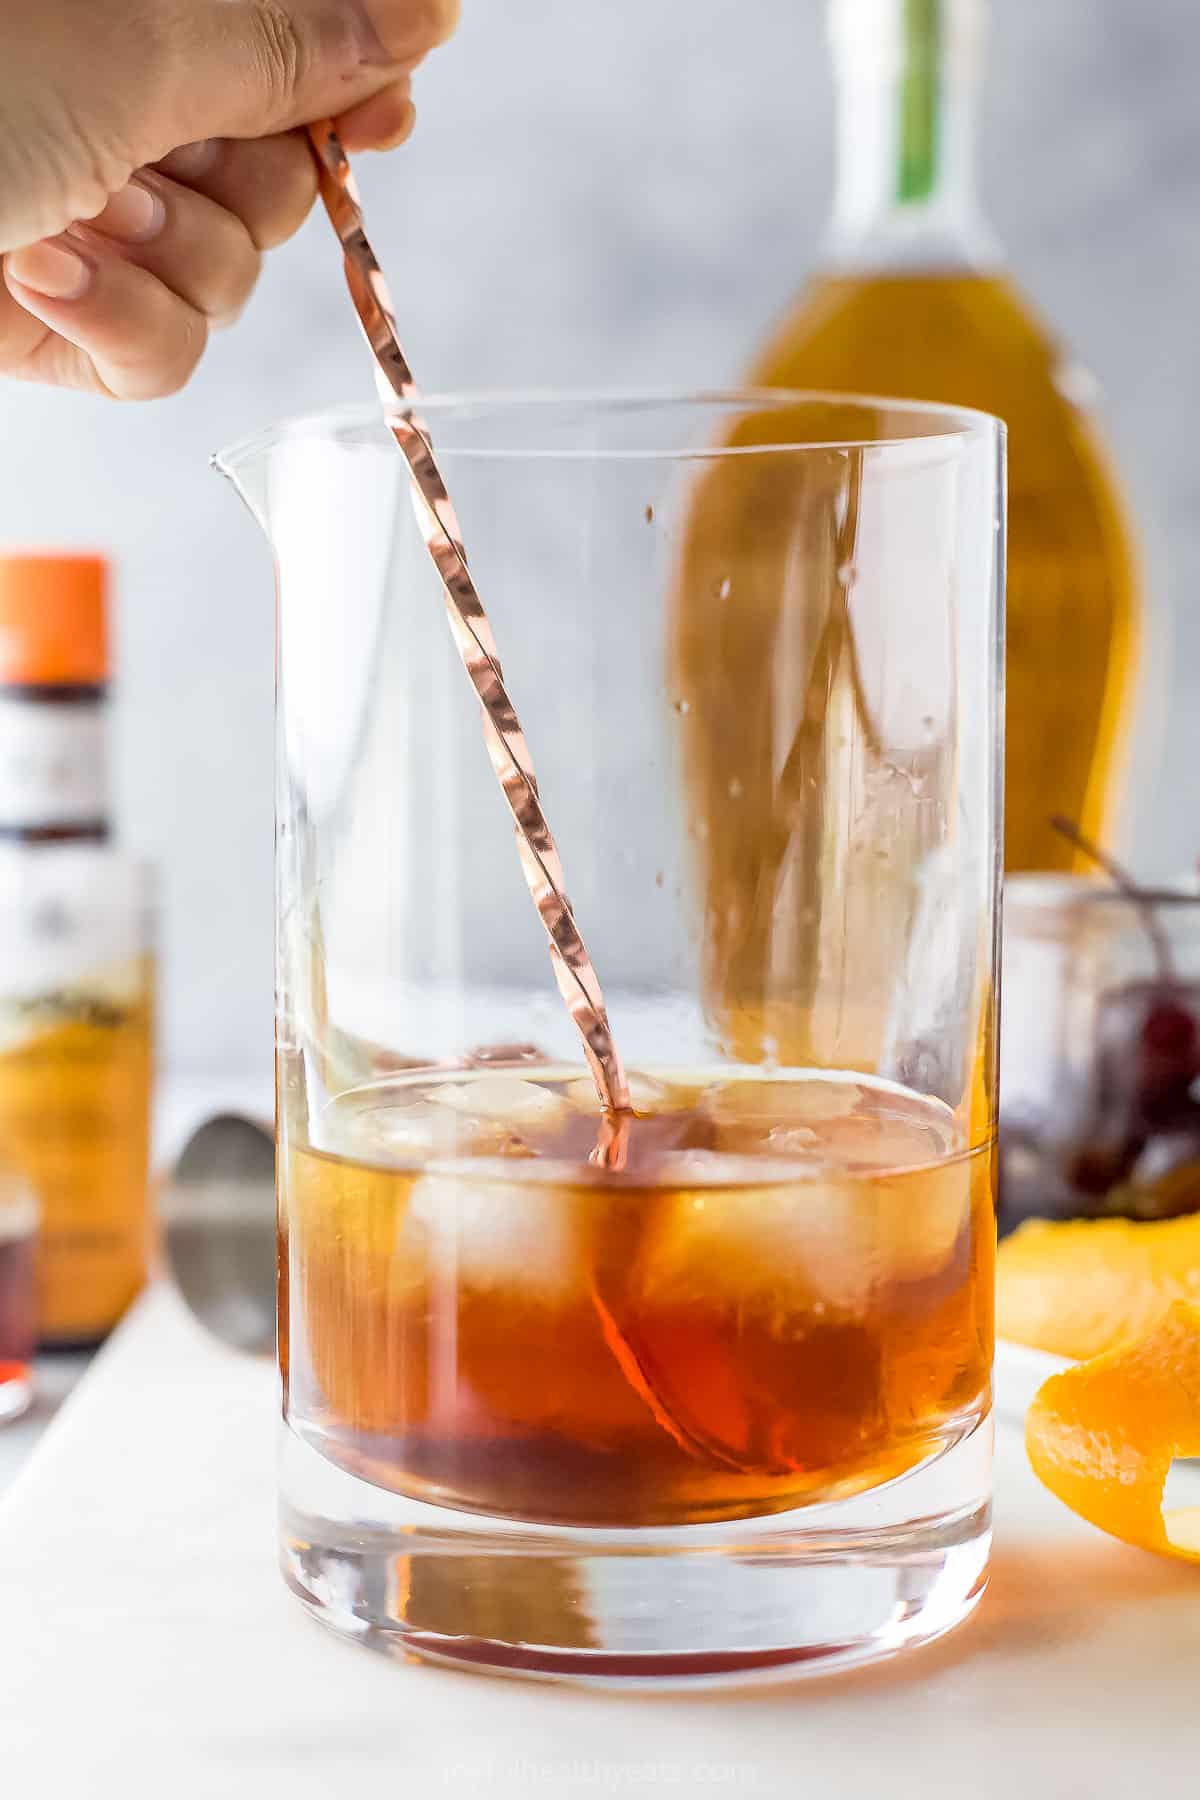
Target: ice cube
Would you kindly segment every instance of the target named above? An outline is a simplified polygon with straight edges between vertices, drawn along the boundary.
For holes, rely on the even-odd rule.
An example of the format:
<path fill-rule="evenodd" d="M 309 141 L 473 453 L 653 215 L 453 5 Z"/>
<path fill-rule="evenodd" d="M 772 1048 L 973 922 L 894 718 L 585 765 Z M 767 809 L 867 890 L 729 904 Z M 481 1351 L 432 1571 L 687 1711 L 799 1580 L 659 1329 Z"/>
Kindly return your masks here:
<path fill-rule="evenodd" d="M 766 1313 L 799 1326 L 803 1315 L 832 1304 L 853 1313 L 862 1306 L 871 1282 L 852 1229 L 853 1209 L 836 1183 L 813 1180 L 768 1186 L 716 1187 L 706 1184 L 674 1193 L 658 1206 L 643 1238 L 634 1278 L 636 1287 L 651 1305 L 700 1305 L 714 1309 Z"/>
<path fill-rule="evenodd" d="M 564 1110 L 565 1103 L 562 1097 L 545 1087 L 511 1074 L 489 1074 L 473 1080 L 436 1087 L 430 1092 L 430 1099 L 440 1106 L 477 1119 L 512 1125 L 549 1123 Z"/>
<path fill-rule="evenodd" d="M 970 1173 L 966 1163 L 955 1161 L 913 1177 L 877 1180 L 840 1178 L 836 1170 L 785 1183 L 719 1188 L 702 1181 L 660 1203 L 644 1236 L 636 1272 L 637 1285 L 652 1303 L 699 1303 L 769 1314 L 790 1330 L 801 1329 L 805 1316 L 867 1316 L 872 1297 L 884 1284 L 918 1281 L 937 1275 L 952 1259 L 970 1209 Z M 730 1174 L 740 1166 L 727 1157 L 712 1159 Z M 745 1162 L 739 1168 L 762 1172 L 762 1163 Z"/>
<path fill-rule="evenodd" d="M 735 1127 L 764 1122 L 771 1127 L 818 1127 L 828 1121 L 849 1117 L 859 1110 L 864 1092 L 857 1082 L 815 1077 L 801 1080 L 732 1080 L 714 1086 L 702 1097 L 705 1108 L 719 1124 Z"/>
<path fill-rule="evenodd" d="M 466 1146 L 471 1140 L 468 1122 L 444 1108 L 437 1107 L 423 1099 L 404 1104 L 385 1104 L 362 1109 L 341 1119 L 335 1114 L 330 1121 L 330 1148 L 369 1159 L 382 1155 L 405 1163 L 451 1153 Z"/>
<path fill-rule="evenodd" d="M 822 1131 L 822 1143 L 832 1158 L 856 1170 L 871 1171 L 914 1169 L 939 1161 L 951 1147 L 951 1133 L 946 1122 L 931 1112 L 876 1107 L 851 1118 L 827 1121 Z"/>
<path fill-rule="evenodd" d="M 950 1264 L 971 1217 L 972 1166 L 966 1158 L 948 1158 L 919 1171 L 882 1177 L 862 1184 L 871 1201 L 872 1230 L 882 1267 L 891 1280 L 910 1282 L 930 1279 Z"/>
<path fill-rule="evenodd" d="M 639 1073 L 631 1073 L 628 1077 L 631 1105 L 636 1112 L 651 1115 L 666 1110 L 673 1104 L 672 1090 L 661 1082 Z M 571 1104 L 591 1112 L 597 1111 L 600 1105 L 594 1084 L 590 1078 L 580 1078 L 569 1083 L 565 1090 L 565 1096 Z"/>
<path fill-rule="evenodd" d="M 479 1046 L 467 1054 L 466 1060 L 473 1067 L 498 1067 L 518 1065 L 532 1066 L 545 1064 L 549 1059 L 536 1045 L 526 1043 L 506 1042 Z"/>
<path fill-rule="evenodd" d="M 728 1187 L 737 1177 L 738 1164 L 725 1154 L 700 1147 L 690 1147 L 681 1149 L 665 1149 L 656 1157 L 654 1172 L 661 1184 L 676 1187 Z"/>
<path fill-rule="evenodd" d="M 811 1127 L 802 1125 L 776 1125 L 769 1128 L 766 1135 L 764 1147 L 773 1155 L 811 1155 L 821 1150 L 822 1140 L 818 1132 Z"/>
<path fill-rule="evenodd" d="M 431 1279 L 477 1293 L 500 1292 L 561 1303 L 579 1292 L 587 1278 L 585 1225 L 561 1188 L 536 1181 L 518 1182 L 483 1167 L 465 1167 L 426 1174 L 415 1184 L 401 1222 L 396 1249 L 402 1259 L 416 1254 L 426 1260 Z"/>
<path fill-rule="evenodd" d="M 802 1081 L 733 1081 L 711 1089 L 702 1097 L 705 1113 L 712 1119 L 716 1145 L 731 1154 L 806 1160 L 820 1152 L 826 1161 L 839 1162 L 841 1158 L 827 1156 L 829 1132 L 842 1119 L 852 1126 L 862 1090 L 854 1083 L 814 1079 Z"/>

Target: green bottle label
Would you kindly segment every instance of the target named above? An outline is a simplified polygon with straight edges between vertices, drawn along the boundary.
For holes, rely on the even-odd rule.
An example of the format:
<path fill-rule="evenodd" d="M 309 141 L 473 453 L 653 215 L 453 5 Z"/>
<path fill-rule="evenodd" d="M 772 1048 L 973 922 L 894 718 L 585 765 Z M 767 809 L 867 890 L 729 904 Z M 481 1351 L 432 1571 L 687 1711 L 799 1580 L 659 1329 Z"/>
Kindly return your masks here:
<path fill-rule="evenodd" d="M 933 192 L 937 169 L 941 75 L 941 37 L 943 0 L 904 0 L 904 35 L 900 106 L 900 137 L 896 197 L 901 204 L 927 200 Z"/>

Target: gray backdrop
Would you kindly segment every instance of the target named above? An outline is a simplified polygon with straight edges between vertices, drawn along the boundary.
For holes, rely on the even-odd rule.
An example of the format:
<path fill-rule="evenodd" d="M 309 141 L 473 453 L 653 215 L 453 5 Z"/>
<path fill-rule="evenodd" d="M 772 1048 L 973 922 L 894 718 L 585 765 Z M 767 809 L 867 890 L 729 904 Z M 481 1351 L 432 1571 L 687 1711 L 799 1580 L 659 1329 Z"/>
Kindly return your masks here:
<path fill-rule="evenodd" d="M 749 350 L 812 265 L 821 241 L 831 177 L 830 86 L 819 0 L 465 0 L 461 36 L 418 77 L 419 133 L 403 153 L 364 163 L 363 182 L 380 248 L 393 274 L 409 351 L 426 386 L 704 384 L 735 378 Z M 327 231 L 317 219 L 272 264 L 247 318 L 215 346 L 191 390 L 171 402 L 129 410 L 9 385 L 0 389 L 0 541 L 99 544 L 120 559 L 118 800 L 127 839 L 160 862 L 164 889 L 164 1051 L 176 1069 L 263 1068 L 268 1051 L 271 978 L 271 584 L 266 546 L 205 463 L 211 449 L 275 416 L 371 393 Z M 1194 423 L 1200 399 L 1200 8 L 1191 0 L 1005 0 L 995 5 L 984 110 L 983 191 L 1023 284 L 1101 378 L 1111 435 L 1146 524 L 1156 605 L 1171 622 L 1173 650 L 1161 656 L 1129 829 L 1131 852 L 1147 872 L 1175 872 L 1200 854 L 1196 774 L 1200 752 L 1200 465 Z"/>

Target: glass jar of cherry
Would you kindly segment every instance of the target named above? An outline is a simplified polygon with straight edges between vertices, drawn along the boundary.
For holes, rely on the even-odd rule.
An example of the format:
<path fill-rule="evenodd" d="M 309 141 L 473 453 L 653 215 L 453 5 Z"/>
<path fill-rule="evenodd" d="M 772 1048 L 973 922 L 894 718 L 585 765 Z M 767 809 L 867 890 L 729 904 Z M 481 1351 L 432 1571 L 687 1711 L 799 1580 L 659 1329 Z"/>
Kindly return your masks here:
<path fill-rule="evenodd" d="M 1120 1217 L 1149 1221 L 1200 1211 L 1200 887 L 1142 888 L 1105 859 L 1114 879 L 1032 875 L 1009 878 L 1005 889 L 1004 978 L 1000 1128 L 1000 1230 L 1003 1235 L 1028 1218 Z"/>

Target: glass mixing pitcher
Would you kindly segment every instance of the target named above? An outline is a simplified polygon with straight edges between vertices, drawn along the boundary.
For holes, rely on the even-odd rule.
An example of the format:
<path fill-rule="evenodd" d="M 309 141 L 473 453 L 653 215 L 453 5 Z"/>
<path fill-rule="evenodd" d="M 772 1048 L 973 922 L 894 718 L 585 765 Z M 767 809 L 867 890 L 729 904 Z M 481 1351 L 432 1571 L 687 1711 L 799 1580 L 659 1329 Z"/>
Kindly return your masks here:
<path fill-rule="evenodd" d="M 982 415 L 877 400 L 758 394 L 691 398 L 432 400 L 422 403 L 538 773 L 569 889 L 630 1075 L 632 1113 L 604 1115 L 551 967 L 401 461 L 375 408 L 287 424 L 219 458 L 272 541 L 278 574 L 277 932 L 282 1558 L 291 1587 L 342 1633 L 457 1662 L 603 1681 L 736 1677 L 860 1661 L 936 1635 L 966 1615 L 985 1582 L 988 1538 L 1004 428 Z"/>

